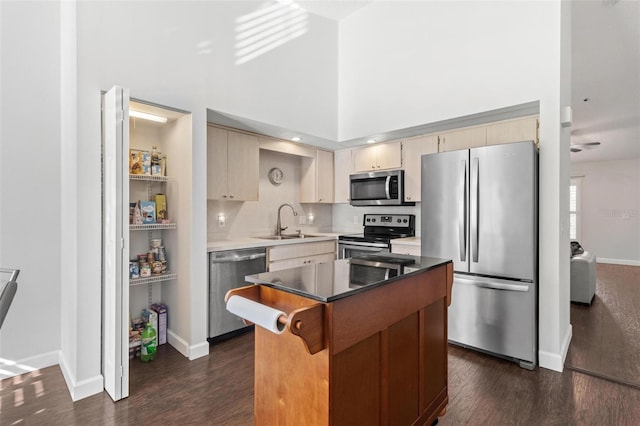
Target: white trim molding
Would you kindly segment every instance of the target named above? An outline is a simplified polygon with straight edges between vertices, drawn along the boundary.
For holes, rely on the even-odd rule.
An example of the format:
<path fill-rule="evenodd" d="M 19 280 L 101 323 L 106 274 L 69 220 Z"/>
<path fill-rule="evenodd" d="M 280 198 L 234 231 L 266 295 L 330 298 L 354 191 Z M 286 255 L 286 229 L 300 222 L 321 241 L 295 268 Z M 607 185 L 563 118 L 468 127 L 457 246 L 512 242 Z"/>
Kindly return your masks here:
<path fill-rule="evenodd" d="M 614 264 L 619 265 L 636 266 L 640 266 L 640 260 L 624 259 L 617 259 L 603 258 L 597 257 L 596 260 L 597 263 Z"/>
<path fill-rule="evenodd" d="M 71 397 L 74 402 L 93 395 L 100 393 L 104 390 L 104 377 L 100 374 L 85 380 L 78 382 L 72 374 L 65 361 L 62 352 L 60 352 L 59 359 L 59 365 L 64 379 Z"/>
<path fill-rule="evenodd" d="M 58 364 L 59 356 L 59 351 L 56 350 L 46 353 L 22 359 L 23 360 L 11 360 L 0 358 L 0 380 L 20 375 Z"/>
<path fill-rule="evenodd" d="M 540 367 L 559 372 L 563 371 L 566 358 L 572 336 L 572 326 L 569 324 L 564 337 L 559 353 L 554 353 L 540 350 L 538 353 L 539 363 Z"/>

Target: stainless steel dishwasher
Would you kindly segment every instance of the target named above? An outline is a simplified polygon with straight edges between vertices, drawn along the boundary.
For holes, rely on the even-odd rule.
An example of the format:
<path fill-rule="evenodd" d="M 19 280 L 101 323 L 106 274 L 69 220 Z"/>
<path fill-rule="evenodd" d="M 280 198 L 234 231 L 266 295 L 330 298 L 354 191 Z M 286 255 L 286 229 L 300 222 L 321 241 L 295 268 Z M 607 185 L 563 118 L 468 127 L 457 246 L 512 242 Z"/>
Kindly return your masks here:
<path fill-rule="evenodd" d="M 240 318 L 227 311 L 224 298 L 229 289 L 250 285 L 245 280 L 245 276 L 266 271 L 266 248 L 258 248 L 213 252 L 209 254 L 210 267 L 209 276 L 209 328 L 208 333 L 209 341 L 222 340 L 245 331 L 246 326 Z"/>

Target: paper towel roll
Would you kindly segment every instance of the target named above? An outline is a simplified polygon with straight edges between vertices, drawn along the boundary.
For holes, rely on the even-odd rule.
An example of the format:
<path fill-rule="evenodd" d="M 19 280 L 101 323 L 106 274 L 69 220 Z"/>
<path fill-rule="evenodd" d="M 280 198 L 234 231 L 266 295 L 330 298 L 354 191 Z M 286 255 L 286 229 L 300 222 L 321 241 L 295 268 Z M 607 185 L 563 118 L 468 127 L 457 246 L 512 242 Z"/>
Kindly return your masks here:
<path fill-rule="evenodd" d="M 278 323 L 278 318 L 282 315 L 287 316 L 284 312 L 277 310 L 241 296 L 233 295 L 228 300 L 226 306 L 228 311 L 238 316 L 264 328 L 276 334 L 281 334 L 285 329 L 287 325 Z"/>

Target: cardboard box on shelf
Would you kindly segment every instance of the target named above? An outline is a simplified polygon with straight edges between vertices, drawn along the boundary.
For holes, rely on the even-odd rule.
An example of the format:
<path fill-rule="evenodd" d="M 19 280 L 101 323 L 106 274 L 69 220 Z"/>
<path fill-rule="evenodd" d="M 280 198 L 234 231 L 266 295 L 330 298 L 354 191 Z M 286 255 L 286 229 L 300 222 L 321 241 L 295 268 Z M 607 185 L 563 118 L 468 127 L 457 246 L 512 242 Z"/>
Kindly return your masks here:
<path fill-rule="evenodd" d="M 140 208 L 142 216 L 142 224 L 152 224 L 156 223 L 156 206 L 154 201 L 140 201 Z"/>
<path fill-rule="evenodd" d="M 167 324 L 168 310 L 166 305 L 159 303 L 155 303 L 151 305 L 151 309 L 157 313 L 158 323 L 157 335 L 158 337 L 158 343 L 159 345 L 167 343 Z"/>
<path fill-rule="evenodd" d="M 130 149 L 129 162 L 129 174 L 135 175 L 140 174 L 144 174 L 143 167 L 143 154 L 142 156 L 143 151 L 135 149 Z"/>
<path fill-rule="evenodd" d="M 151 175 L 151 153 L 148 151 L 142 151 L 142 165 L 143 173 L 141 174 L 147 175 Z"/>
<path fill-rule="evenodd" d="M 166 194 L 157 194 L 153 197 L 156 204 L 156 218 L 158 223 L 162 223 L 162 219 L 168 219 L 167 213 L 167 209 Z"/>

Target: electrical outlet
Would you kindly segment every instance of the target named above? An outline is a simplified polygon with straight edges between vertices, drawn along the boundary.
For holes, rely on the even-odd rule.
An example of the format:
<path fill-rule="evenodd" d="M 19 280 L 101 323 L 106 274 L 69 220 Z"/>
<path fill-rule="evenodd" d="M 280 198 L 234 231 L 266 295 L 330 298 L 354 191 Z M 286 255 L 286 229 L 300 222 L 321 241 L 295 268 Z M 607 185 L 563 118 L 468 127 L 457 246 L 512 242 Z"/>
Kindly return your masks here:
<path fill-rule="evenodd" d="M 225 227 L 226 223 L 226 218 L 224 214 L 219 214 L 217 220 L 218 218 L 218 227 L 222 228 Z"/>
<path fill-rule="evenodd" d="M 309 214 L 308 217 L 308 221 L 309 225 L 314 225 L 314 216 L 313 214 Z"/>

